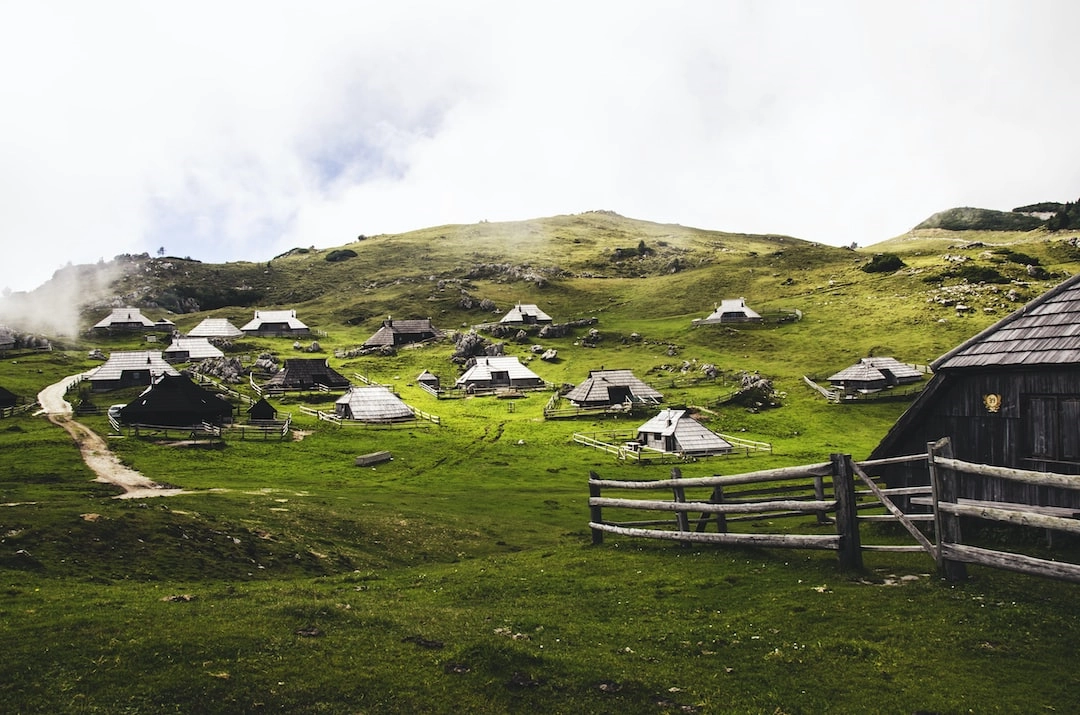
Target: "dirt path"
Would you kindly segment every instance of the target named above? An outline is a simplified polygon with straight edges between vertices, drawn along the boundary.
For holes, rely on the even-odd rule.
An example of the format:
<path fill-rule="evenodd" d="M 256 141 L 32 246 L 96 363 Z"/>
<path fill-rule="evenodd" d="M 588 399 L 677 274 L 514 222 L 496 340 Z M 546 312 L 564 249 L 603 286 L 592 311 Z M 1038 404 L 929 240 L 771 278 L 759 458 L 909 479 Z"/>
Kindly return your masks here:
<path fill-rule="evenodd" d="M 123 499 L 169 496 L 184 493 L 181 489 L 163 487 L 140 473 L 123 465 L 109 449 L 104 439 L 91 429 L 72 419 L 72 406 L 64 399 L 69 386 L 84 375 L 74 375 L 44 389 L 37 395 L 41 409 L 38 414 L 46 414 L 51 422 L 64 428 L 78 445 L 84 461 L 96 475 L 95 481 L 112 484 L 122 488 L 126 491 L 117 497 Z"/>

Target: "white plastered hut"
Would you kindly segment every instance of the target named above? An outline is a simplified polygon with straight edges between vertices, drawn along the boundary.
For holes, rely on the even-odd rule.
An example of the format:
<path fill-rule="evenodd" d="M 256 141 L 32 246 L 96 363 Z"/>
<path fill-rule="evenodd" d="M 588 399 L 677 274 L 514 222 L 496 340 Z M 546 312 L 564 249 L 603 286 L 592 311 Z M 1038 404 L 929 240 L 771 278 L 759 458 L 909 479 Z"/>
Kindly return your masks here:
<path fill-rule="evenodd" d="M 682 454 L 688 456 L 709 456 L 729 453 L 732 449 L 732 445 L 721 437 L 691 417 L 686 410 L 673 410 L 662 411 L 637 429 L 636 443 L 640 446 L 665 452 Z"/>

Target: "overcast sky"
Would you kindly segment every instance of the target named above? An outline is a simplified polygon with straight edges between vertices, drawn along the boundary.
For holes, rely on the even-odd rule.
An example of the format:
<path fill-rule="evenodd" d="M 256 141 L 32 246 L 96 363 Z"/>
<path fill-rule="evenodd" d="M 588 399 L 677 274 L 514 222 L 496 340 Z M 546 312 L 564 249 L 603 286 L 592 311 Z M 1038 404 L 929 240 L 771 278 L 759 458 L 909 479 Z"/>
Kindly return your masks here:
<path fill-rule="evenodd" d="M 729 231 L 786 234 L 823 243 L 869 245 L 902 233 L 936 211 L 959 205 L 1003 209 L 1042 200 L 1076 200 L 1080 193 L 1076 28 L 1080 22 L 1080 2 L 587 2 L 220 2 L 0 2 L 0 229 L 6 256 L 0 263 L 0 288 L 30 290 L 66 263 L 91 263 L 123 253 L 164 252 L 206 261 L 265 260 L 293 246 L 337 246 L 364 234 L 393 233 L 442 224 L 525 219 L 604 208 L 635 218 Z"/>

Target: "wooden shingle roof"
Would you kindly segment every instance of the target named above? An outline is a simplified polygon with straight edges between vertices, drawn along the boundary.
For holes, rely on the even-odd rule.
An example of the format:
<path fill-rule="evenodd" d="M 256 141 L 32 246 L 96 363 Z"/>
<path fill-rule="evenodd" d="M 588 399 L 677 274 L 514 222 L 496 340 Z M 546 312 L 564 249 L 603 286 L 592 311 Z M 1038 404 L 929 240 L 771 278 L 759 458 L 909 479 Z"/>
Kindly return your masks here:
<path fill-rule="evenodd" d="M 595 402 L 608 402 L 608 392 L 610 387 L 627 387 L 636 401 L 658 402 L 663 400 L 662 394 L 638 378 L 628 369 L 616 369 L 614 370 L 599 370 L 591 371 L 588 378 L 565 395 L 570 401 L 578 403 Z"/>
<path fill-rule="evenodd" d="M 440 336 L 440 332 L 432 323 L 431 319 L 386 320 L 377 332 L 364 343 L 364 347 L 392 346 L 412 342 L 417 342 L 436 338 Z"/>
<path fill-rule="evenodd" d="M 234 338 L 242 336 L 243 332 L 228 320 L 221 318 L 207 318 L 187 333 L 188 337 L 223 338 Z"/>
<path fill-rule="evenodd" d="M 323 358 L 294 358 L 285 360 L 282 370 L 275 374 L 265 383 L 266 387 L 276 387 L 290 389 L 309 389 L 314 386 L 323 385 L 329 388 L 340 389 L 349 387 L 349 380 L 330 367 L 327 360 Z"/>
<path fill-rule="evenodd" d="M 303 330 L 309 327 L 297 318 L 295 310 L 257 310 L 254 314 L 254 318 L 241 328 L 242 331 L 257 331 L 263 324 L 284 324 L 291 330 Z"/>
<path fill-rule="evenodd" d="M 213 345 L 204 337 L 176 338 L 164 351 L 165 357 L 173 357 L 180 354 L 187 354 L 186 360 L 200 360 L 212 358 L 223 357 L 224 353 L 220 349 Z"/>
<path fill-rule="evenodd" d="M 1080 363 L 1080 273 L 1058 285 L 939 358 L 930 365 L 934 370 L 1019 365 L 1055 365 Z"/>
<path fill-rule="evenodd" d="M 92 381 L 111 381 L 123 379 L 123 372 L 143 370 L 148 370 L 152 376 L 156 377 L 165 374 L 175 376 L 180 374 L 163 357 L 161 351 L 117 351 L 110 354 L 109 359 L 103 364 L 94 370 L 88 379 Z"/>
<path fill-rule="evenodd" d="M 526 382 L 531 381 L 542 382 L 542 378 L 526 366 L 515 356 L 483 356 L 475 358 L 473 363 L 456 381 L 457 386 L 463 386 L 473 382 L 490 382 L 493 378 L 493 373 L 500 372 L 506 372 L 510 381 L 515 382 Z"/>
<path fill-rule="evenodd" d="M 411 408 L 385 386 L 372 385 L 351 387 L 348 392 L 336 401 L 336 404 L 348 407 L 349 417 L 354 420 L 368 422 L 384 422 L 414 419 L 414 414 Z"/>
<path fill-rule="evenodd" d="M 140 308 L 130 307 L 124 307 L 120 308 L 114 308 L 109 315 L 102 319 L 92 327 L 97 328 L 107 328 L 117 325 L 140 325 L 146 328 L 151 328 L 155 326 L 155 322 L 141 314 Z"/>

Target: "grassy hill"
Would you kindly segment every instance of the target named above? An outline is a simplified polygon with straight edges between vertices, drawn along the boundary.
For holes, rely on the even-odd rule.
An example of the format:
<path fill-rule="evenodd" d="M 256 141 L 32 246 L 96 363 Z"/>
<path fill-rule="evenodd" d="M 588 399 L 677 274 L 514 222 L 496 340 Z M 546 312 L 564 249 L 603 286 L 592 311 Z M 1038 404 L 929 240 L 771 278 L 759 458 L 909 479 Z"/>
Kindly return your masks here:
<path fill-rule="evenodd" d="M 860 574 L 839 573 L 832 554 L 646 544 L 617 539 L 590 546 L 586 481 L 590 470 L 611 478 L 659 479 L 672 465 L 633 466 L 571 443 L 571 433 L 634 427 L 642 420 L 544 421 L 545 392 L 510 401 L 487 398 L 436 400 L 413 382 L 425 368 L 453 382 L 453 333 L 495 319 L 516 301 L 538 304 L 558 321 L 595 316 L 600 341 L 589 348 L 582 328 L 562 339 L 506 339 L 506 348 L 551 383 L 579 383 L 592 368 L 631 368 L 677 405 L 698 405 L 711 429 L 773 444 L 772 454 L 739 455 L 681 464 L 684 476 L 726 474 L 827 460 L 834 451 L 864 458 L 907 405 L 902 401 L 830 406 L 802 383 L 803 375 L 823 378 L 870 353 L 923 365 L 1080 268 L 1076 241 L 1042 232 L 920 230 L 862 250 L 834 248 L 787 237 L 729 234 L 592 212 L 530 221 L 437 227 L 398 235 L 373 236 L 329 249 L 298 248 L 264 263 L 207 264 L 177 257 L 126 256 L 99 266 L 71 266 L 37 291 L 0 306 L 1 323 L 26 301 L 44 303 L 81 285 L 80 323 L 83 330 L 116 303 L 134 304 L 187 330 L 209 315 L 246 323 L 256 308 L 291 308 L 319 334 L 319 353 L 285 339 L 240 339 L 231 348 L 233 356 L 326 357 L 338 371 L 393 385 L 407 402 L 443 418 L 442 427 L 387 429 L 342 428 L 301 415 L 300 405 L 327 407 L 332 397 L 313 393 L 274 401 L 295 416 L 302 441 L 230 438 L 217 449 L 175 447 L 129 436 L 110 438 L 110 447 L 127 465 L 191 493 L 165 499 L 115 500 L 116 489 L 95 482 L 65 432 L 36 416 L 0 420 L 0 611 L 9 643 L 0 659 L 0 697 L 21 712 L 746 712 L 1013 712 L 1072 708 L 1078 684 L 1071 661 L 1080 628 L 1075 587 L 973 568 L 973 580 L 956 586 L 937 580 L 925 555 L 877 554 Z M 89 336 L 80 330 L 49 353 L 22 353 L 0 362 L 0 384 L 24 396 L 95 364 L 86 351 L 146 347 L 142 338 Z M 348 356 L 388 316 L 428 317 L 451 334 L 444 341 L 383 356 Z M 802 321 L 756 327 L 690 326 L 722 299 L 743 296 L 757 312 L 799 309 Z M 746 371 L 772 379 L 780 406 L 764 410 L 716 403 Z M 860 270 L 877 252 L 898 254 L 905 267 L 887 274 Z M 386 448 L 395 459 L 372 469 L 353 466 L 355 455 Z M 559 351 L 553 363 L 532 359 L 533 343 Z M 135 397 L 132 390 L 93 399 L 107 405 Z M 88 416 L 86 423 L 107 434 L 104 417 Z M 717 380 L 702 378 L 706 363 L 720 368 Z M 821 533 L 812 520 L 789 528 Z"/>

